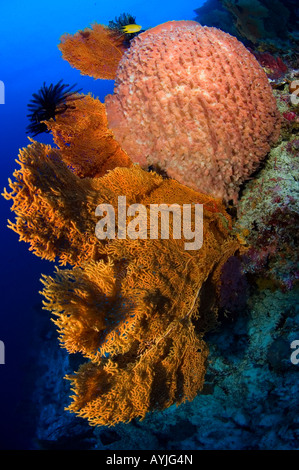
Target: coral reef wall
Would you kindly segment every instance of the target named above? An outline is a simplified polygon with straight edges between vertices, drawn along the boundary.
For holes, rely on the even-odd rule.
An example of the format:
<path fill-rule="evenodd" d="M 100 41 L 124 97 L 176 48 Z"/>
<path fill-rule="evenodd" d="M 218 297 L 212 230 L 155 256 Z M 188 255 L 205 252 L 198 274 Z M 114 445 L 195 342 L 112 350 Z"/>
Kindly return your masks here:
<path fill-rule="evenodd" d="M 238 224 L 247 231 L 247 240 L 250 248 L 247 254 L 246 270 L 256 274 L 261 273 L 265 279 L 279 282 L 287 288 L 291 288 L 294 282 L 299 279 L 299 264 L 297 244 L 298 240 L 299 214 L 299 185 L 297 181 L 298 175 L 298 159 L 294 153 L 297 139 L 293 138 L 288 142 L 284 142 L 272 150 L 265 166 L 256 179 L 249 182 L 245 190 L 238 207 Z"/>
<path fill-rule="evenodd" d="M 104 104 L 89 95 L 78 95 L 72 106 L 46 123 L 58 148 L 33 142 L 19 154 L 20 169 L 16 170 L 4 196 L 11 201 L 16 220 L 8 224 L 37 256 L 67 267 L 42 278 L 44 307 L 52 313 L 60 344 L 71 356 L 61 356 L 60 369 L 70 381 L 73 395 L 67 409 L 98 427 L 91 431 L 67 415 L 53 419 L 50 409 L 62 407 L 52 395 L 51 407 L 43 407 L 43 398 L 38 396 L 44 421 L 37 430 L 40 441 L 70 437 L 81 433 L 82 445 L 89 439 L 89 448 L 161 448 L 174 449 L 180 440 L 180 448 L 294 448 L 298 439 L 297 418 L 295 414 L 297 387 L 293 366 L 289 360 L 289 342 L 297 337 L 298 319 L 294 308 L 298 276 L 296 241 L 298 225 L 298 138 L 298 108 L 289 97 L 296 74 L 288 62 L 255 49 L 254 55 L 235 38 L 214 28 L 205 28 L 194 22 L 181 21 L 163 24 L 138 36 L 126 52 L 104 26 L 96 25 L 73 36 L 64 36 L 60 45 L 64 57 L 83 73 L 99 78 L 116 78 L 116 91 Z M 151 237 L 150 205 L 162 204 L 190 205 L 194 217 L 195 204 L 203 204 L 203 246 L 198 250 L 186 250 L 183 239 Z M 98 220 L 96 209 L 99 204 L 109 204 L 115 209 L 113 221 L 120 218 L 119 196 L 123 197 L 131 236 L 99 239 L 96 230 Z M 269 10 L 266 1 L 250 2 L 260 16 L 251 14 L 245 28 L 243 22 L 248 1 L 222 2 L 236 17 L 234 28 L 248 37 L 255 32 L 260 47 L 264 35 L 258 36 L 253 24 L 264 32 Z M 49 360 L 49 350 L 41 360 L 51 382 L 55 368 Z M 46 386 L 64 396 L 67 388 L 56 383 Z M 129 209 L 140 203 L 145 208 L 135 219 Z M 106 430 L 109 425 L 115 425 L 114 435 Z M 253 176 L 262 161 L 265 167 Z M 174 227 L 174 215 L 170 220 L 170 232 Z M 279 11 L 280 2 L 276 0 L 274 11 Z M 235 203 L 224 206 L 222 199 Z M 111 53 L 106 63 L 107 47 Z M 133 418 L 144 418 L 143 424 Z"/>

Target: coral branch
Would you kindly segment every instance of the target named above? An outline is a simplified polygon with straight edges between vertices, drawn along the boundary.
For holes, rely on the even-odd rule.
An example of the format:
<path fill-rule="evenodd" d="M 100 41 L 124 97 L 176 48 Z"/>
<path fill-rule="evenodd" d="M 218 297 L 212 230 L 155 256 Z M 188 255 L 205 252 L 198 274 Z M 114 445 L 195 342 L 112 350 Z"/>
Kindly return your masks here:
<path fill-rule="evenodd" d="M 14 172 L 15 181 L 9 180 L 10 194 L 4 189 L 4 198 L 14 201 L 11 209 L 16 215 L 15 223 L 9 222 L 9 227 L 19 234 L 21 241 L 29 242 L 31 251 L 42 258 L 53 261 L 58 257 L 61 265 L 68 263 L 77 265 L 86 260 L 94 257 L 100 248 L 100 243 L 94 235 L 94 229 L 97 219 L 93 216 L 96 203 L 96 187 L 94 181 L 90 179 L 81 180 L 69 169 L 61 159 L 60 150 L 52 149 L 50 146 L 34 142 L 26 148 L 20 151 L 19 158 L 20 169 Z"/>
<path fill-rule="evenodd" d="M 114 79 L 119 62 L 126 49 L 124 44 L 122 35 L 100 24 L 94 23 L 91 28 L 87 28 L 72 35 L 66 34 L 61 37 L 61 42 L 58 46 L 62 53 L 64 59 L 68 61 L 72 67 L 79 69 L 82 75 L 88 75 L 98 79 Z"/>
<path fill-rule="evenodd" d="M 54 140 L 60 149 L 63 161 L 72 168 L 73 172 L 80 177 L 99 177 L 104 175 L 107 171 L 116 167 L 131 166 L 132 164 L 130 159 L 114 138 L 113 133 L 108 127 L 105 106 L 98 100 L 89 95 L 81 95 L 81 99 L 76 101 L 72 107 L 67 109 L 63 114 L 57 116 L 55 121 L 51 120 L 46 123 L 47 127 L 52 132 Z"/>
<path fill-rule="evenodd" d="M 69 378 L 72 382 L 73 400 L 68 409 L 89 420 L 92 425 L 111 425 L 137 417 L 143 418 L 147 412 L 165 408 L 173 404 L 193 399 L 203 384 L 208 350 L 202 336 L 216 321 L 216 303 L 219 289 L 221 268 L 228 258 L 238 250 L 240 244 L 232 238 L 228 229 L 229 218 L 219 201 L 214 200 L 213 211 L 206 209 L 204 216 L 204 243 L 200 250 L 184 250 L 184 239 L 117 239 L 109 241 L 104 249 L 109 261 L 90 262 L 68 271 L 58 271 L 55 278 L 44 277 L 45 308 L 53 312 L 60 336 L 61 343 L 70 352 L 81 352 L 92 361 L 81 366 L 77 373 Z M 156 174 L 143 171 L 138 167 L 118 168 L 98 180 L 107 192 L 99 191 L 99 200 L 108 198 L 113 205 L 119 194 L 126 194 L 127 204 L 139 202 L 149 209 L 149 205 L 162 200 L 167 204 L 200 203 L 210 206 L 212 198 L 198 193 L 172 180 L 164 180 Z M 200 310 L 201 305 L 207 306 Z"/>

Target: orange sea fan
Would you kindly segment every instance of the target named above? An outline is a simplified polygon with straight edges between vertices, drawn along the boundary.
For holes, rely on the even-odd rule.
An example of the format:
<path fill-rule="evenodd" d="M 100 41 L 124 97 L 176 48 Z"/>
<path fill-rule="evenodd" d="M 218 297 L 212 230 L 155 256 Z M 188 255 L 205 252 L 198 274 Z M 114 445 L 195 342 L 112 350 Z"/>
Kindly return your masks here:
<path fill-rule="evenodd" d="M 46 121 L 47 128 L 52 132 L 54 140 L 61 152 L 61 156 L 64 162 L 72 168 L 72 171 L 80 177 L 99 177 L 104 175 L 107 171 L 116 167 L 131 166 L 133 163 L 114 138 L 112 131 L 108 129 L 108 123 L 104 104 L 90 95 L 81 95 L 81 99 L 78 100 L 62 114 L 57 116 L 55 120 Z"/>
<path fill-rule="evenodd" d="M 61 344 L 70 353 L 80 352 L 97 363 L 98 351 L 109 330 L 113 330 L 115 326 L 122 318 L 120 314 L 127 316 L 133 313 L 134 303 L 123 299 L 119 290 L 115 274 L 115 265 L 110 259 L 105 263 L 101 260 L 97 262 L 93 261 L 86 263 L 80 267 L 76 267 L 71 270 L 58 270 L 55 278 L 44 276 L 43 282 L 46 287 L 44 294 L 47 299 L 44 304 L 57 318 L 53 320 L 57 327 Z"/>
<path fill-rule="evenodd" d="M 51 260 L 58 258 L 61 264 L 69 263 L 75 267 L 67 270 L 58 270 L 55 277 L 43 277 L 45 307 L 53 312 L 61 343 L 70 353 L 79 352 L 91 361 L 81 366 L 75 375 L 67 377 L 72 381 L 73 400 L 68 409 L 85 418 L 93 425 L 111 425 L 144 416 L 150 411 L 158 410 L 193 399 L 203 386 L 208 352 L 203 335 L 217 321 L 216 308 L 221 269 L 226 260 L 239 249 L 239 243 L 230 235 L 230 218 L 220 202 L 155 173 L 142 170 L 139 165 L 114 169 L 101 178 L 78 178 L 62 160 L 60 150 L 33 141 L 31 145 L 21 151 L 19 156 L 21 169 L 14 172 L 15 182 L 10 181 L 11 192 L 4 191 L 5 198 L 13 201 L 12 210 L 17 214 L 16 222 L 9 224 L 38 256 Z M 98 240 L 95 234 L 97 219 L 95 209 L 99 203 L 110 203 L 118 216 L 117 203 L 119 195 L 126 196 L 127 206 L 136 203 L 143 204 L 148 215 L 150 204 L 160 203 L 181 205 L 196 203 L 204 205 L 203 244 L 202 249 L 186 251 L 183 239 L 124 239 Z M 147 217 L 146 234 L 150 233 Z M 174 224 L 170 218 L 170 232 Z"/>
<path fill-rule="evenodd" d="M 20 151 L 19 158 L 20 169 L 14 172 L 14 181 L 9 180 L 10 192 L 4 191 L 4 198 L 14 201 L 11 209 L 16 215 L 15 223 L 9 222 L 9 227 L 19 234 L 20 241 L 30 242 L 30 250 L 40 257 L 53 262 L 57 256 L 61 265 L 68 263 L 76 265 L 94 257 L 97 250 L 101 249 L 101 244 L 94 234 L 94 228 L 97 220 L 94 216 L 94 209 L 97 205 L 96 196 L 97 192 L 94 180 L 89 178 L 81 179 L 72 172 L 62 160 L 59 150 L 52 148 L 48 145 L 41 144 L 32 140 L 32 144 Z"/>
<path fill-rule="evenodd" d="M 227 259 L 238 250 L 239 244 L 230 234 L 229 226 L 230 220 L 221 204 L 216 200 L 213 209 L 204 211 L 204 239 L 202 249 L 185 251 L 183 239 L 112 239 L 105 245 L 106 261 L 91 261 L 69 271 L 58 271 L 55 277 L 43 277 L 45 308 L 53 311 L 60 335 L 61 344 L 71 352 L 81 352 L 92 361 L 83 365 L 75 375 L 68 377 L 72 382 L 73 400 L 68 409 L 89 420 L 92 425 L 111 425 L 137 417 L 143 418 L 147 412 L 165 408 L 173 404 L 193 399 L 203 385 L 208 351 L 202 335 L 216 322 L 216 304 L 221 268 Z M 210 208 L 212 198 L 196 192 L 172 180 L 164 180 L 161 176 L 143 171 L 138 165 L 131 168 L 117 168 L 98 180 L 101 184 L 99 198 L 102 202 L 108 198 L 115 207 L 118 194 L 126 194 L 127 204 L 138 202 L 149 208 L 149 204 L 163 201 L 167 204 L 201 203 Z"/>
<path fill-rule="evenodd" d="M 58 46 L 62 53 L 64 59 L 68 61 L 72 67 L 79 69 L 82 75 L 88 75 L 98 79 L 114 79 L 119 62 L 127 47 L 123 43 L 122 35 L 117 32 L 111 30 L 107 27 L 103 25 L 95 23 L 91 27 L 78 32 L 73 35 L 66 34 L 61 37 L 61 42 Z"/>
<path fill-rule="evenodd" d="M 140 169 L 130 173 L 126 173 L 127 168 L 117 168 L 114 173 L 117 187 L 113 181 L 106 185 L 105 178 L 80 178 L 74 174 L 62 159 L 60 151 L 49 146 L 31 140 L 32 144 L 20 151 L 19 158 L 20 169 L 15 171 L 13 175 L 15 180 L 9 180 L 10 192 L 5 189 L 3 194 L 6 199 L 14 201 L 11 209 L 16 215 L 15 223 L 9 222 L 9 227 L 19 234 L 20 240 L 30 243 L 30 250 L 40 257 L 52 261 L 58 258 L 60 264 L 78 265 L 85 261 L 92 259 L 99 259 L 101 251 L 105 241 L 100 241 L 96 238 L 95 229 L 98 220 L 95 216 L 95 210 L 99 203 L 112 203 L 117 208 L 117 196 L 125 194 L 134 195 L 133 202 L 138 202 L 141 196 L 159 186 L 163 180 L 161 176 L 148 173 Z"/>

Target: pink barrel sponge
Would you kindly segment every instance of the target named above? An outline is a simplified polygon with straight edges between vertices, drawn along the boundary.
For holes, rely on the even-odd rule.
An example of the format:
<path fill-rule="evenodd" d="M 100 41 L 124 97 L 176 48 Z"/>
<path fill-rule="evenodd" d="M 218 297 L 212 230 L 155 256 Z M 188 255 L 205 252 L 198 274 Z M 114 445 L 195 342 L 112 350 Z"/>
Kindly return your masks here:
<path fill-rule="evenodd" d="M 252 54 L 235 38 L 215 28 L 204 27 L 194 21 L 171 21 L 144 32 L 132 41 L 130 49 L 124 54 L 117 71 L 114 94 L 107 96 L 105 101 L 109 125 L 118 141 L 134 162 L 138 162 L 143 167 L 151 166 L 164 171 L 171 177 L 195 190 L 228 200 L 236 201 L 240 184 L 252 174 L 278 137 L 280 130 L 280 116 L 266 75 Z"/>

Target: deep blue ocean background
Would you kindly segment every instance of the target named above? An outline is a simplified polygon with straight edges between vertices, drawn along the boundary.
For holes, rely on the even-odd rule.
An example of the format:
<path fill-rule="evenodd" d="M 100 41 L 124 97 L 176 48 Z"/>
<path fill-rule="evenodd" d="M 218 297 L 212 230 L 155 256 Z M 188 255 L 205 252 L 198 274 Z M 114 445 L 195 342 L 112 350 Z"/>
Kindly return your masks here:
<path fill-rule="evenodd" d="M 25 130 L 28 123 L 27 116 L 27 105 L 33 93 L 38 91 L 42 84 L 56 83 L 61 79 L 70 85 L 77 83 L 84 94 L 90 92 L 102 101 L 107 94 L 113 92 L 113 81 L 103 81 L 84 76 L 62 59 L 61 53 L 57 47 L 61 35 L 67 32 L 73 34 L 78 30 L 86 28 L 95 22 L 106 24 L 125 11 L 137 17 L 135 21 L 145 29 L 169 20 L 194 19 L 195 15 L 194 10 L 203 4 L 204 0 L 186 0 L 182 1 L 164 0 L 153 0 L 149 2 L 128 0 L 115 0 L 111 2 L 92 0 L 53 0 L 49 2 L 42 2 L 38 0 L 0 0 L 0 78 L 5 84 L 5 104 L 0 104 L 0 148 L 1 160 L 0 183 L 1 191 L 8 186 L 8 179 L 18 166 L 15 162 L 19 149 L 27 146 L 29 142 Z M 32 392 L 34 385 L 30 371 L 34 370 L 38 355 L 38 349 L 34 349 L 34 328 L 37 312 L 40 316 L 41 297 L 38 292 L 41 288 L 40 273 L 49 274 L 53 273 L 53 264 L 39 259 L 30 252 L 27 244 L 18 242 L 18 236 L 7 228 L 7 218 L 14 220 L 14 216 L 10 211 L 10 203 L 0 197 L 1 243 L 1 278 L 0 339 L 5 345 L 5 364 L 0 366 L 0 449 L 25 449 L 31 447 L 35 430 L 29 410 L 35 407 L 32 401 Z M 41 142 L 50 143 L 52 138 L 44 133 L 35 138 Z"/>

